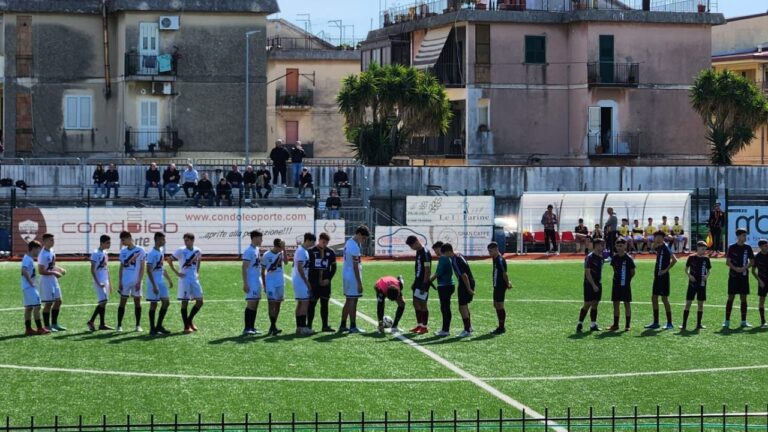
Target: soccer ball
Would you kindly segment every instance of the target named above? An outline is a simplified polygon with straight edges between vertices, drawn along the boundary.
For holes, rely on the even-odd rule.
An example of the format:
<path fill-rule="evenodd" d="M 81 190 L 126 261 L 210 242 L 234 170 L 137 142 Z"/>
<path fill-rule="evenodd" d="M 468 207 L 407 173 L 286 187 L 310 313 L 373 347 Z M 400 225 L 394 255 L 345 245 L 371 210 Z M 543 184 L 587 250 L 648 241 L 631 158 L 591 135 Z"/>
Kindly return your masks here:
<path fill-rule="evenodd" d="M 392 328 L 393 324 L 393 319 L 389 316 L 384 316 L 383 319 L 383 324 L 385 328 Z"/>

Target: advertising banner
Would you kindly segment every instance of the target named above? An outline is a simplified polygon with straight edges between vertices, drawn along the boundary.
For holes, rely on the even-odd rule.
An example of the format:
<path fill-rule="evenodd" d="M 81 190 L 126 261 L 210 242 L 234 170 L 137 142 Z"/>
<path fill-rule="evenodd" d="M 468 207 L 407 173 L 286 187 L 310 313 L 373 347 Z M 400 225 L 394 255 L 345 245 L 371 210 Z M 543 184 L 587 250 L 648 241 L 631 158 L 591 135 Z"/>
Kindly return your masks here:
<path fill-rule="evenodd" d="M 751 245 L 753 248 L 757 248 L 757 243 L 760 238 L 768 238 L 768 207 L 764 206 L 728 206 L 726 238 L 729 244 L 735 242 L 735 231 L 740 228 L 747 230 L 747 244 Z"/>
<path fill-rule="evenodd" d="M 493 231 L 492 226 L 469 226 L 465 227 L 457 226 L 377 226 L 375 230 L 375 256 L 380 257 L 400 257 L 415 256 L 415 252 L 408 247 L 406 243 L 407 236 L 415 235 L 423 245 L 429 247 L 436 242 L 451 243 L 456 251 L 467 256 L 487 256 L 487 245 L 492 241 Z"/>
<path fill-rule="evenodd" d="M 406 225 L 411 226 L 460 226 L 469 225 L 478 226 L 483 225 L 494 226 L 494 196 L 406 196 Z"/>

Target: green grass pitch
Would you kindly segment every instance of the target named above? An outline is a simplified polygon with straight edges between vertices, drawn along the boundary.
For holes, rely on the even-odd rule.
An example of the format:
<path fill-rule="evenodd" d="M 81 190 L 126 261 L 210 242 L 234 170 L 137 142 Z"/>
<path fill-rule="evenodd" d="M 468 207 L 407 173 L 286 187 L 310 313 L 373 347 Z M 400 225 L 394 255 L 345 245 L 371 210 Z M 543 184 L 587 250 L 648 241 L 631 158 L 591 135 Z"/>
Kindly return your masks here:
<path fill-rule="evenodd" d="M 269 412 L 277 419 L 285 419 L 295 412 L 298 419 L 335 419 L 339 411 L 349 415 L 404 417 L 409 409 L 414 417 L 452 417 L 455 408 L 460 416 L 474 418 L 477 408 L 485 416 L 497 416 L 501 408 L 512 417 L 520 415 L 512 407 L 424 354 L 389 335 L 376 334 L 372 325 L 359 319 L 366 335 L 319 334 L 311 337 L 294 337 L 293 300 L 284 302 L 279 325 L 288 334 L 277 337 L 241 337 L 243 304 L 239 263 L 206 262 L 200 275 L 207 302 L 196 320 L 201 331 L 191 335 L 182 335 L 178 302 L 173 301 L 166 322 L 173 335 L 153 338 L 146 333 L 86 332 L 85 323 L 93 310 L 94 296 L 86 262 L 61 264 L 70 271 L 61 281 L 65 303 L 59 321 L 70 330 L 47 337 L 20 337 L 23 326 L 18 263 L 0 263 L 0 388 L 0 415 L 21 421 L 35 415 L 38 423 L 50 423 L 54 414 L 70 424 L 81 414 L 86 421 L 99 422 L 102 415 L 146 420 L 150 414 L 163 421 L 178 413 L 180 419 L 216 418 L 222 414 L 240 419 L 246 413 L 265 420 Z M 710 412 L 720 412 L 724 403 L 732 410 L 766 411 L 768 374 L 768 332 L 758 329 L 722 331 L 727 269 L 722 260 L 714 260 L 704 318 L 707 329 L 700 332 L 646 331 L 642 328 L 650 319 L 651 261 L 638 261 L 638 274 L 633 283 L 633 328 L 630 332 L 574 334 L 582 293 L 581 261 L 509 262 L 510 278 L 515 287 L 507 295 L 508 333 L 497 338 L 486 335 L 497 323 L 491 300 L 489 261 L 471 262 L 477 282 L 477 296 L 471 307 L 475 337 L 464 340 L 407 335 L 424 347 L 532 409 L 562 416 L 568 406 L 575 415 L 584 415 L 592 405 L 596 415 L 609 414 L 612 406 L 626 415 L 636 404 L 641 412 L 675 413 L 679 404 L 687 412 L 698 412 L 700 403 Z M 403 274 L 409 282 L 414 268 L 411 262 L 364 263 L 365 296 L 358 311 L 376 317 L 371 285 L 379 276 Z M 682 261 L 672 270 L 672 300 L 675 326 L 681 321 L 686 283 Z M 430 328 L 437 329 L 440 317 L 435 291 L 430 300 Z M 599 323 L 605 328 L 610 325 L 613 312 L 609 301 L 601 304 Z M 268 326 L 266 301 L 259 306 L 257 325 L 262 331 Z M 749 321 L 759 325 L 756 294 L 750 296 Z M 117 297 L 113 294 L 107 312 L 107 323 L 115 325 Z M 410 303 L 400 328 L 409 329 L 415 322 Z M 147 376 L 103 375 L 86 371 L 139 372 Z M 341 307 L 331 304 L 331 324 L 338 327 Z M 461 331 L 461 322 L 454 299 L 453 335 Z M 18 366 L 68 369 L 62 372 L 8 368 Z M 129 302 L 124 327 L 133 329 L 133 311 Z M 604 278 L 608 301 L 611 271 L 606 264 Z M 340 273 L 334 282 L 333 297 L 340 300 Z M 144 303 L 143 326 L 147 328 L 148 303 Z M 388 301 L 387 314 L 394 315 L 394 303 Z M 739 322 L 738 302 L 732 321 Z M 114 266 L 110 271 L 114 282 L 118 272 Z M 709 369 L 753 367 L 724 371 Z M 286 297 L 293 296 L 288 283 Z"/>

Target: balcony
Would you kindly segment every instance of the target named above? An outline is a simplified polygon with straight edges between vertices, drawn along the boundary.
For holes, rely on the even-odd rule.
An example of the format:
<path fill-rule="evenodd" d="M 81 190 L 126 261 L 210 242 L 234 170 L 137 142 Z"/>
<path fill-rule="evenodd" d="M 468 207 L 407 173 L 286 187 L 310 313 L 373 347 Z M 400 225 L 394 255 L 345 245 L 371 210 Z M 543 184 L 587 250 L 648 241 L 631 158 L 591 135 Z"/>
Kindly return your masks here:
<path fill-rule="evenodd" d="M 174 80 L 177 72 L 177 57 L 171 54 L 151 55 L 131 53 L 125 54 L 125 76 L 140 80 L 169 81 Z"/>
<path fill-rule="evenodd" d="M 410 141 L 405 143 L 397 152 L 398 156 L 424 157 L 443 158 L 464 158 L 464 151 L 465 143 L 463 139 L 450 136 L 441 136 L 439 137 L 413 137 Z"/>
<path fill-rule="evenodd" d="M 428 69 L 434 75 L 435 75 L 439 82 L 447 87 L 451 88 L 464 87 L 465 85 L 465 77 L 463 71 L 463 65 L 459 63 L 439 63 Z"/>
<path fill-rule="evenodd" d="M 282 109 L 293 110 L 307 110 L 313 107 L 314 100 L 312 90 L 304 90 L 296 92 L 285 92 L 285 90 L 277 89 L 276 92 L 276 106 Z"/>
<path fill-rule="evenodd" d="M 587 63 L 588 81 L 588 87 L 637 87 L 639 83 L 639 63 L 593 62 Z"/>
<path fill-rule="evenodd" d="M 590 134 L 587 136 L 588 146 L 588 156 L 592 158 L 637 158 L 640 154 L 640 150 L 641 132 L 623 132 L 616 134 Z"/>
<path fill-rule="evenodd" d="M 159 129 L 155 130 L 135 130 L 128 126 L 125 132 L 125 141 L 124 145 L 126 153 L 131 154 L 137 152 L 148 152 L 152 153 L 157 152 L 175 153 L 183 144 L 183 141 L 179 138 L 177 129 L 168 127 L 163 130 Z"/>

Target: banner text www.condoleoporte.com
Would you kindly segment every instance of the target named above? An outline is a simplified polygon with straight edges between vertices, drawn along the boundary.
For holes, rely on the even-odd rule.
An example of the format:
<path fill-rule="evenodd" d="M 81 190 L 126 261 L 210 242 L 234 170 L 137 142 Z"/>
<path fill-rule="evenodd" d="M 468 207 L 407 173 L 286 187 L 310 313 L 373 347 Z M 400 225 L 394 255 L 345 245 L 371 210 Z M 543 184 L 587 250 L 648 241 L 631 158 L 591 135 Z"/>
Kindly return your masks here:
<path fill-rule="evenodd" d="M 235 213 L 223 214 L 194 214 L 186 213 L 185 217 L 187 221 L 197 221 L 226 222 L 237 221 L 261 223 L 264 222 L 295 222 L 307 220 L 307 215 L 303 214 L 288 213 L 284 214 L 278 213 L 254 214 L 239 214 Z"/>

